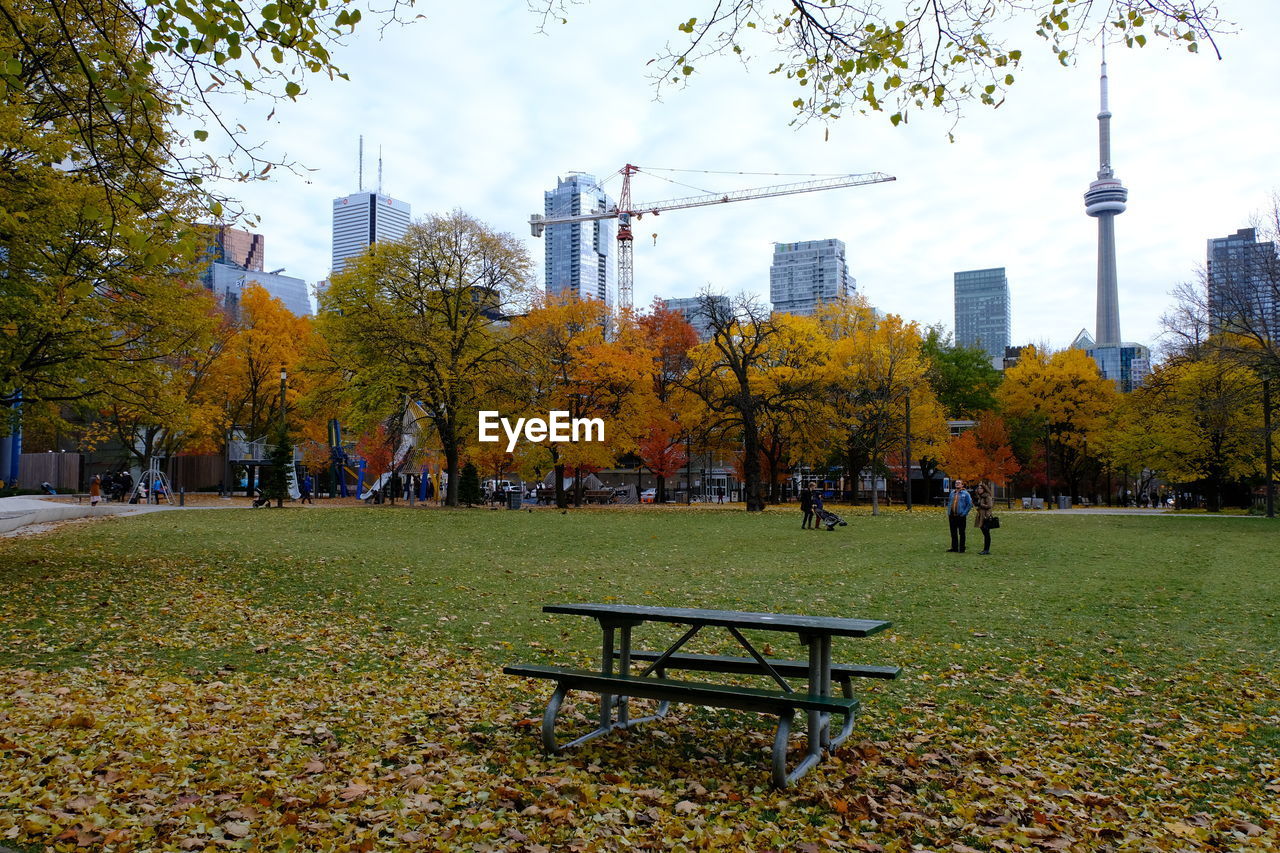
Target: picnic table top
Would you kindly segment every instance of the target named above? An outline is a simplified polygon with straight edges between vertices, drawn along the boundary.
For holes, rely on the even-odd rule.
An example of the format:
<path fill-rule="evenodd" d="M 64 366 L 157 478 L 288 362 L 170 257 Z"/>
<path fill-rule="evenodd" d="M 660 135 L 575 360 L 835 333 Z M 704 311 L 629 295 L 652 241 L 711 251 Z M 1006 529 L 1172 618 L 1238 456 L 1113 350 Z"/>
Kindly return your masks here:
<path fill-rule="evenodd" d="M 606 621 L 653 621 L 791 632 L 832 636 L 866 637 L 892 627 L 890 621 L 849 618 L 689 608 L 597 603 L 548 605 L 543 607 L 544 612 L 589 616 Z"/>

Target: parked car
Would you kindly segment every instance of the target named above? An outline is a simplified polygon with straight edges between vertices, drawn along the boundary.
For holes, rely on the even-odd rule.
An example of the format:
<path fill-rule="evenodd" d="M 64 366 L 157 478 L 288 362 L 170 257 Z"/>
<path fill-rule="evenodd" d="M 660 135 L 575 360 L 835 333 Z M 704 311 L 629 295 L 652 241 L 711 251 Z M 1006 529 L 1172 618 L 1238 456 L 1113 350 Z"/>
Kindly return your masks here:
<path fill-rule="evenodd" d="M 651 488 L 645 490 L 640 493 L 640 503 L 654 503 L 656 499 L 656 488 Z"/>

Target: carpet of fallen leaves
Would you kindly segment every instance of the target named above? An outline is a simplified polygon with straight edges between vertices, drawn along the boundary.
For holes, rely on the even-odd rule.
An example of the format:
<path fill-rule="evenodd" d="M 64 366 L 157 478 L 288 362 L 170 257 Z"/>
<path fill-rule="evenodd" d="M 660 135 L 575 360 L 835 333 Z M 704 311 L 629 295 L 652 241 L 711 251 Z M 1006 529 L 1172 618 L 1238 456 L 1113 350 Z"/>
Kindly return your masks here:
<path fill-rule="evenodd" d="M 857 851 L 951 850 L 1070 851 L 1269 850 L 1280 848 L 1280 691 L 1274 674 L 1243 653 L 1152 674 L 1144 663 L 1115 648 L 1101 667 L 1063 647 L 1016 648 L 976 633 L 973 644 L 939 649 L 901 635 L 889 638 L 905 659 L 948 662 L 907 672 L 903 684 L 868 684 L 858 731 L 843 748 L 788 792 L 766 787 L 772 731 L 767 719 L 679 706 L 665 722 L 598 740 L 567 756 L 545 756 L 539 750 L 538 725 L 549 687 L 503 676 L 491 657 L 336 611 L 293 612 L 240 596 L 173 569 L 136 574 L 127 593 L 90 573 L 24 580 L 0 604 L 0 651 L 12 665 L 0 667 L 0 843 L 62 851 L 379 850 L 548 851 L 642 850 Z M 177 663 L 174 652 L 197 654 L 206 648 L 261 666 L 227 664 L 213 671 Z M 561 719 L 585 732 L 595 706 L 585 698 Z M 49 666 L 62 653 L 75 653 L 76 666 Z"/>

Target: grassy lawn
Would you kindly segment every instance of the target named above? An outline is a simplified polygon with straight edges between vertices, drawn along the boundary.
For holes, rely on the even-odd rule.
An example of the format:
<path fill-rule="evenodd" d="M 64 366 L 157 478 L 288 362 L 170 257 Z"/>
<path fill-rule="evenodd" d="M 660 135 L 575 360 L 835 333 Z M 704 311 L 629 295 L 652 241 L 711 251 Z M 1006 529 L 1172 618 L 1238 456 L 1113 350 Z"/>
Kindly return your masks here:
<path fill-rule="evenodd" d="M 71 526 L 45 536 L 0 541 L 0 843 L 21 849 L 178 850 L 726 850 L 1069 850 L 1272 849 L 1280 843 L 1280 583 L 1280 526 L 1262 519 L 1006 513 L 993 553 L 948 554 L 945 520 L 935 511 L 847 514 L 848 528 L 801 532 L 797 513 L 655 508 L 643 511 L 513 512 L 319 508 L 312 509 L 186 511 Z M 597 600 L 883 618 L 895 629 L 867 640 L 836 640 L 837 659 L 904 666 L 898 682 L 865 684 L 858 731 L 838 753 L 786 793 L 765 788 L 772 725 L 755 716 L 679 706 L 665 723 L 598 740 L 565 757 L 540 754 L 536 727 L 550 687 L 499 675 L 503 661 L 590 663 L 600 634 L 590 620 L 541 613 L 543 603 Z M 758 637 L 776 655 L 804 657 L 792 636 Z M 646 625 L 636 642 L 654 648 L 667 634 Z M 584 729 L 593 704 L 586 698 L 568 718 Z M 700 650 L 730 650 L 709 635 Z"/>

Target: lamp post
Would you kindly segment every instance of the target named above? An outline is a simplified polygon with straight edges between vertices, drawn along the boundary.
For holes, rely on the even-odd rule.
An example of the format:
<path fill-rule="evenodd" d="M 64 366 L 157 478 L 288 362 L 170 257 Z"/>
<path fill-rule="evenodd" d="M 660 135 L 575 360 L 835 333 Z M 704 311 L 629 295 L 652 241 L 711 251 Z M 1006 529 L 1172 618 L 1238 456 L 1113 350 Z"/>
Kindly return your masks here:
<path fill-rule="evenodd" d="M 280 370 L 280 411 L 278 440 L 282 445 L 285 441 L 286 427 L 286 412 L 285 414 L 287 371 L 283 365 Z M 283 469 L 278 473 L 279 492 L 277 492 L 277 508 L 282 507 L 284 493 L 288 481 L 287 470 Z M 292 454 L 287 462 L 280 456 L 282 466 L 286 464 L 292 464 Z"/>
<path fill-rule="evenodd" d="M 911 388 L 907 386 L 905 400 L 905 469 L 904 476 L 906 488 L 906 508 L 909 513 L 913 507 L 912 498 L 911 455 Z"/>
<path fill-rule="evenodd" d="M 280 412 L 279 425 L 282 435 L 285 429 L 286 419 L 285 409 L 286 393 L 287 372 L 286 368 L 281 367 L 280 372 Z"/>
<path fill-rule="evenodd" d="M 1270 377 L 1266 376 L 1262 381 L 1265 451 L 1265 496 L 1266 518 L 1275 518 L 1274 496 L 1273 439 L 1271 416 L 1271 394 Z"/>

